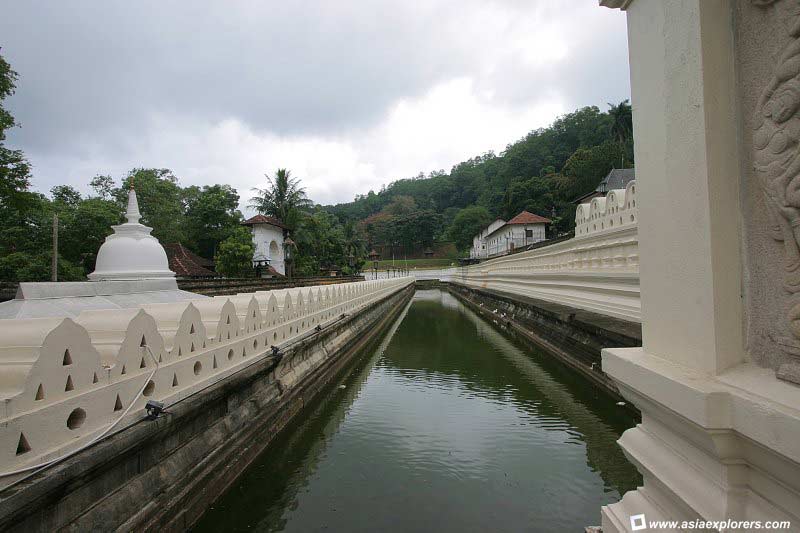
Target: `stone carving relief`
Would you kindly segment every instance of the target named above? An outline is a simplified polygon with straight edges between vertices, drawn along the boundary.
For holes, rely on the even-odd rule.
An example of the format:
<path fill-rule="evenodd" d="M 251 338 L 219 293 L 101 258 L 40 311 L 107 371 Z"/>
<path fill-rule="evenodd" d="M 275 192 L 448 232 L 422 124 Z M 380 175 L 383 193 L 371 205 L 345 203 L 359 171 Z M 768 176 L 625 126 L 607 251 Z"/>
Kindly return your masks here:
<path fill-rule="evenodd" d="M 800 0 L 753 0 L 754 5 L 764 8 L 775 9 L 788 34 L 789 42 L 778 55 L 770 79 L 760 95 L 755 108 L 753 140 L 754 170 L 763 191 L 771 225 L 770 232 L 775 240 L 783 242 L 784 250 L 784 288 L 791 294 L 800 294 Z M 800 357 L 800 303 L 795 303 L 787 313 L 788 326 L 793 338 L 775 339 L 786 353 Z M 800 384 L 800 361 L 781 364 L 777 370 L 777 377 Z"/>

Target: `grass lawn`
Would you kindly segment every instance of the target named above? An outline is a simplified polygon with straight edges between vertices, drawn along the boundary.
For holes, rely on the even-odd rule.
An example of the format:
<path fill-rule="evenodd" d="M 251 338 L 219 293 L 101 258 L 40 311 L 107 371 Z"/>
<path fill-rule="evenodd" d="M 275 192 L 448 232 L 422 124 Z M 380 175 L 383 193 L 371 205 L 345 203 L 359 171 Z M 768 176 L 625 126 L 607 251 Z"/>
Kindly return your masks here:
<path fill-rule="evenodd" d="M 458 263 L 455 259 L 426 258 L 422 259 L 411 259 L 405 260 L 396 258 L 394 264 L 395 267 L 401 268 L 406 266 L 410 269 L 431 268 L 442 268 L 449 267 L 451 263 L 456 264 Z M 392 259 L 387 260 L 380 260 L 378 263 L 378 270 L 384 270 L 392 266 Z M 365 271 L 373 268 L 373 263 L 368 260 L 362 269 Z"/>

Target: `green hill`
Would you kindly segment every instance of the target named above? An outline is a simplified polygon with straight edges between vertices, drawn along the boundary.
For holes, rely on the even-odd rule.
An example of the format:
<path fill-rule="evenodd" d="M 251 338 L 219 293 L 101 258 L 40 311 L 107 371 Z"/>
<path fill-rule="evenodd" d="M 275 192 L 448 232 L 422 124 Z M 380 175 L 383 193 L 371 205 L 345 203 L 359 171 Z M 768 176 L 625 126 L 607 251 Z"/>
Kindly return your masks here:
<path fill-rule="evenodd" d="M 447 173 L 440 171 L 395 181 L 380 191 L 357 196 L 354 201 L 324 207 L 342 222 L 357 221 L 370 244 L 396 243 L 411 248 L 429 247 L 437 240 L 453 240 L 461 251 L 468 248 L 475 232 L 495 218 L 509 218 L 524 210 L 554 219 L 560 231 L 569 231 L 574 225 L 574 207 L 572 200 L 595 187 L 612 168 L 633 167 L 631 108 L 625 101 L 603 113 L 596 107 L 585 107 L 559 118 L 550 126 L 532 131 L 526 137 L 508 145 L 501 154 L 488 152 L 456 165 Z"/>

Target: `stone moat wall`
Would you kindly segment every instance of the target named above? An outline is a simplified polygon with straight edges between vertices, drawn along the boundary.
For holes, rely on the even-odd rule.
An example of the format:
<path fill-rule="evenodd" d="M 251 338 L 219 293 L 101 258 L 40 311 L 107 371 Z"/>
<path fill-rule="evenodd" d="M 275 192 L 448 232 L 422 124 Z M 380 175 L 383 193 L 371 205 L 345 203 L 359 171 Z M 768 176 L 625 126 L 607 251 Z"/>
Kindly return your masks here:
<path fill-rule="evenodd" d="M 601 350 L 610 347 L 630 347 L 641 346 L 641 325 L 636 323 L 562 305 L 504 292 L 469 287 L 453 283 L 438 284 L 453 294 L 470 308 L 492 323 L 520 336 L 585 376 L 602 388 L 618 397 L 618 389 L 613 382 L 601 369 Z M 434 288 L 430 283 L 424 288 Z"/>

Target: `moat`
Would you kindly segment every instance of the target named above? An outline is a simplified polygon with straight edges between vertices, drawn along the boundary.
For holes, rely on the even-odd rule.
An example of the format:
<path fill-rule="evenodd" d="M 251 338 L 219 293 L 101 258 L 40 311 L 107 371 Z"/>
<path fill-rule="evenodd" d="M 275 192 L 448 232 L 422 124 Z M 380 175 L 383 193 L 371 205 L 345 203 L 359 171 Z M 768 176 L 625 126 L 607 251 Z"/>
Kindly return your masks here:
<path fill-rule="evenodd" d="M 581 531 L 584 526 L 600 523 L 600 505 L 617 501 L 624 492 L 635 489 L 641 480 L 616 443 L 621 433 L 637 423 L 632 414 L 582 377 L 547 356 L 506 336 L 444 291 L 418 291 L 404 315 L 379 342 L 367 349 L 352 367 L 289 425 L 239 480 L 205 514 L 195 531 Z"/>

